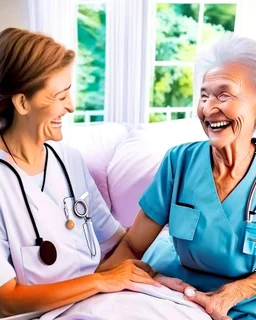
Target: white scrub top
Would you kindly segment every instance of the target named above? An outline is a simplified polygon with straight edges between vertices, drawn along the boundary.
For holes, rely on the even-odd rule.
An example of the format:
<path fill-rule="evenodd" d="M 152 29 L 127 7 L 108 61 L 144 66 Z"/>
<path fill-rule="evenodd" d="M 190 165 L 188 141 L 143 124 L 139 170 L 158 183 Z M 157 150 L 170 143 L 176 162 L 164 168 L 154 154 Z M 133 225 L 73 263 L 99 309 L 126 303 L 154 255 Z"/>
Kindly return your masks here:
<path fill-rule="evenodd" d="M 61 143 L 50 142 L 63 161 L 69 175 L 76 198 L 88 191 L 89 195 L 85 200 L 89 207 L 89 214 L 92 219 L 94 230 L 93 235 L 97 252 L 96 256 L 92 257 L 87 245 L 83 227 L 84 219 L 73 216 L 76 225 L 74 229 L 68 230 L 65 226 L 66 219 L 63 200 L 70 195 L 68 185 L 61 167 L 51 150 L 47 150 L 49 155 L 44 192 L 41 192 L 41 188 L 36 180 L 17 167 L 9 155 L 0 149 L 0 158 L 10 163 L 19 173 L 23 183 L 31 210 L 41 237 L 45 240 L 51 241 L 57 249 L 57 259 L 55 263 L 49 266 L 42 263 L 38 258 L 39 247 L 35 245 L 36 235 L 25 204 L 17 178 L 13 172 L 6 166 L 0 163 L 0 262 L 1 269 L 0 278 L 0 286 L 16 276 L 18 283 L 31 285 L 32 284 L 49 283 L 73 278 L 94 272 L 99 263 L 101 257 L 99 244 L 104 242 L 113 236 L 120 226 L 109 211 L 86 167 L 83 157 L 78 150 L 65 146 Z M 72 199 L 67 199 L 71 214 Z"/>
<path fill-rule="evenodd" d="M 87 190 L 89 194 L 88 202 L 89 210 L 93 223 L 97 255 L 92 257 L 87 247 L 83 229 L 83 219 L 73 217 L 77 227 L 69 231 L 65 226 L 66 219 L 63 208 L 63 199 L 70 195 L 65 176 L 59 164 L 51 150 L 49 150 L 49 158 L 44 192 L 41 192 L 41 176 L 30 177 L 15 165 L 8 154 L 0 150 L 0 157 L 13 165 L 19 173 L 23 182 L 28 199 L 40 235 L 45 240 L 49 240 L 56 246 L 58 255 L 55 263 L 50 266 L 44 265 L 39 259 L 38 254 L 39 248 L 34 245 L 36 237 L 16 176 L 4 165 L 0 164 L 0 264 L 1 268 L 0 279 L 0 286 L 16 276 L 18 283 L 35 284 L 56 282 L 77 277 L 94 272 L 100 261 L 100 243 L 104 243 L 114 235 L 120 227 L 119 223 L 112 217 L 84 164 L 84 159 L 78 151 L 64 146 L 60 143 L 51 143 L 54 148 L 64 162 L 72 184 L 76 197 L 81 197 Z M 41 320 L 63 319 L 110 320 L 130 319 L 143 320 L 167 320 L 171 319 L 182 320 L 210 320 L 209 316 L 198 306 L 184 299 L 182 293 L 176 293 L 164 287 L 158 288 L 138 283 L 136 290 L 144 293 L 124 291 L 119 293 L 99 294 L 72 305 L 68 305 L 48 312 L 40 316 Z M 11 317 L 9 319 L 22 320 L 38 317 L 36 312 L 27 314 Z"/>

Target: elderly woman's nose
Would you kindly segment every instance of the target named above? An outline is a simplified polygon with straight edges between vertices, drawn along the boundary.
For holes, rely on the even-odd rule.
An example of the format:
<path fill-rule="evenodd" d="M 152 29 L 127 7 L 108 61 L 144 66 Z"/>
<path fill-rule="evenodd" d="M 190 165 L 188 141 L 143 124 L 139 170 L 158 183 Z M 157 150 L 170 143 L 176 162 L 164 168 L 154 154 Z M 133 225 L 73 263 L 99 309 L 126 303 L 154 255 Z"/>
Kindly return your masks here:
<path fill-rule="evenodd" d="M 219 110 L 218 106 L 213 100 L 209 99 L 203 104 L 202 109 L 202 111 L 204 115 L 205 117 L 206 115 L 206 117 L 219 112 Z"/>

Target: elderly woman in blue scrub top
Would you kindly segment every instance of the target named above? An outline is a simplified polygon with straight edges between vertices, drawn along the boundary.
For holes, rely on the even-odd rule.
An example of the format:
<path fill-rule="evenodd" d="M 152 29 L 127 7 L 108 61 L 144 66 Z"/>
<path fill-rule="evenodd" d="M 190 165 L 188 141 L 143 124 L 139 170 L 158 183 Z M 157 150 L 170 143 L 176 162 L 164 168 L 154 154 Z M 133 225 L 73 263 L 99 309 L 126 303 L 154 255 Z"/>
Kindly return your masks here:
<path fill-rule="evenodd" d="M 0 272 L 0 317 L 17 315 L 18 319 L 30 319 L 38 316 L 44 319 L 128 320 L 132 319 L 169 320 L 169 310 L 176 320 L 191 319 L 209 320 L 209 316 L 197 305 L 184 299 L 182 293 L 174 292 L 150 277 L 154 274 L 149 265 L 139 260 L 130 260 L 123 262 L 102 273 L 99 268 L 103 256 L 114 248 L 125 234 L 123 227 L 112 217 L 85 165 L 82 155 L 76 150 L 61 143 L 62 135 L 61 130 L 63 117 L 74 110 L 70 97 L 71 69 L 74 58 L 74 52 L 65 48 L 47 36 L 13 28 L 9 28 L 0 33 Z"/>
<path fill-rule="evenodd" d="M 107 269 L 111 261 L 121 261 L 127 257 L 143 257 L 158 272 L 173 278 L 163 282 L 174 289 L 185 293 L 187 298 L 202 306 L 211 317 L 216 320 L 231 319 L 256 319 L 256 215 L 256 199 L 252 192 L 255 187 L 256 169 L 256 140 L 253 136 L 256 124 L 256 41 L 229 34 L 203 52 L 196 61 L 195 74 L 201 78 L 201 88 L 197 111 L 202 126 L 210 141 L 189 143 L 173 147 L 166 154 L 152 182 L 139 201 L 141 209 L 134 224 L 113 255 L 103 268 Z M 167 223 L 170 235 L 163 235 L 154 240 Z M 251 215 L 247 216 L 250 209 Z"/>

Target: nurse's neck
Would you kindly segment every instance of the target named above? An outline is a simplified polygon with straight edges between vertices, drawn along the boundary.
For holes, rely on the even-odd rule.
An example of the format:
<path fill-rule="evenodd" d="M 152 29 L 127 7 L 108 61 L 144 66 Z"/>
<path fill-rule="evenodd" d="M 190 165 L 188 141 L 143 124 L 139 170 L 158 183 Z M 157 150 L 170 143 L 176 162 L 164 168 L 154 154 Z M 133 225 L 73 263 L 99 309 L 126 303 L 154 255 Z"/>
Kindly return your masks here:
<path fill-rule="evenodd" d="M 43 172 L 44 168 L 45 158 L 46 154 L 44 144 L 43 146 L 44 141 L 41 141 L 26 130 L 21 130 L 16 127 L 10 127 L 7 131 L 3 133 L 4 141 L 1 138 L 0 144 L 0 148 L 4 151 L 10 155 L 11 159 L 18 166 L 28 174 L 31 175 L 35 175 Z"/>

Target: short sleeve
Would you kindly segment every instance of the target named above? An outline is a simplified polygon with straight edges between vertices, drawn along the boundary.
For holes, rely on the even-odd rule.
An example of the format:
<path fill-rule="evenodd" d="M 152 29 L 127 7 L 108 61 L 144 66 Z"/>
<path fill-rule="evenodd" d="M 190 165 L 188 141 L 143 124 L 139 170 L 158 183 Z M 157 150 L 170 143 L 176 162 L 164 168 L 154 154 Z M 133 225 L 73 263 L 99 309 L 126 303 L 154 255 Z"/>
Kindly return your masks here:
<path fill-rule="evenodd" d="M 171 149 L 166 154 L 160 165 L 159 169 L 155 175 L 151 184 L 144 193 L 140 199 L 139 204 L 143 211 L 153 220 L 157 223 L 163 226 L 168 223 L 169 217 L 169 213 L 171 201 L 173 185 L 173 172 L 171 162 Z"/>
<path fill-rule="evenodd" d="M 5 227 L 5 223 L 4 223 L 1 210 L 0 211 L 0 264 L 1 268 L 0 277 L 0 286 L 4 285 L 7 282 L 16 277 L 16 274 L 11 262 L 11 256 L 10 251 L 9 244 Z"/>
<path fill-rule="evenodd" d="M 97 238 L 100 243 L 104 242 L 112 237 L 120 227 L 120 223 L 113 217 L 98 189 L 85 164 L 84 165 L 84 170 L 86 178 L 86 182 L 89 194 L 89 205 L 90 215 L 92 219 L 95 232 Z"/>

